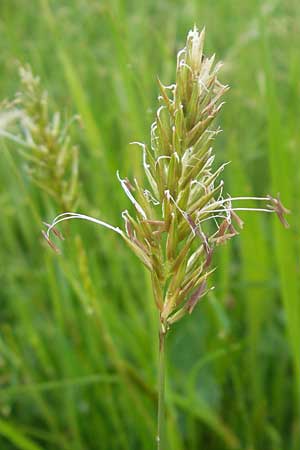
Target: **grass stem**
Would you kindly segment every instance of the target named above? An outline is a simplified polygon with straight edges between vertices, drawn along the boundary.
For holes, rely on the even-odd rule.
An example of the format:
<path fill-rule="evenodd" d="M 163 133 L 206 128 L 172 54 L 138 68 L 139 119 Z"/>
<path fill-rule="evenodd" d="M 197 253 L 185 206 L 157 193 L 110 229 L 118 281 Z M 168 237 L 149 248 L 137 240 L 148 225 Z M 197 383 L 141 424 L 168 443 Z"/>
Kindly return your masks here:
<path fill-rule="evenodd" d="M 165 336 L 166 334 L 162 327 L 160 322 L 159 337 L 159 350 L 158 373 L 158 403 L 157 426 L 157 450 L 164 450 L 164 433 L 165 411 Z"/>

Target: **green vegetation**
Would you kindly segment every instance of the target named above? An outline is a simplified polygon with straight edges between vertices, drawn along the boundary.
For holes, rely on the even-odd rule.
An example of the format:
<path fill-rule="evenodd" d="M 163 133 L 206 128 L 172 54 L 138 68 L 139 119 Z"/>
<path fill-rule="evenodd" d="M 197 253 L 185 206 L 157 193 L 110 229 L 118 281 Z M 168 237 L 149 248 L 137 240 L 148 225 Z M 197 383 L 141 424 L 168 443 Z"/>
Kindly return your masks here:
<path fill-rule="evenodd" d="M 231 86 L 219 122 L 224 131 L 214 143 L 219 165 L 230 159 L 232 165 L 224 170 L 224 178 L 230 194 L 249 196 L 280 192 L 284 204 L 294 212 L 289 218 L 291 226 L 287 231 L 272 217 L 242 213 L 245 225 L 242 235 L 214 253 L 214 264 L 219 269 L 213 274 L 215 289 L 195 309 L 190 317 L 182 319 L 168 334 L 166 402 L 168 450 L 220 449 L 273 450 L 297 450 L 300 444 L 300 404 L 299 201 L 300 179 L 299 162 L 300 62 L 297 42 L 300 29 L 300 6 L 298 2 L 256 1 L 180 2 L 71 0 L 64 2 L 57 0 L 2 0 L 0 8 L 1 99 L 12 98 L 19 89 L 18 64 L 30 63 L 34 73 L 40 76 L 42 89 L 48 90 L 50 117 L 60 110 L 63 125 L 75 114 L 80 114 L 82 127 L 75 123 L 69 128 L 71 159 L 77 161 L 76 143 L 79 148 L 79 187 L 76 172 L 67 172 L 70 196 L 63 200 L 59 195 L 49 195 L 49 189 L 59 193 L 63 184 L 41 185 L 32 172 L 32 164 L 19 151 L 19 144 L 1 139 L 0 167 L 2 219 L 0 223 L 1 280 L 0 365 L 0 448 L 6 450 L 25 449 L 86 450 L 153 449 L 155 445 L 157 386 L 157 314 L 152 297 L 150 277 L 116 234 L 77 220 L 61 226 L 65 238 L 61 256 L 52 253 L 40 233 L 42 221 L 49 221 L 69 203 L 77 211 L 97 217 L 117 226 L 121 225 L 120 211 L 128 208 L 128 201 L 119 186 L 115 171 L 125 174 L 142 173 L 141 149 L 127 144 L 132 141 L 149 142 L 149 130 L 157 105 L 157 74 L 165 85 L 174 81 L 176 55 L 193 23 L 207 28 L 206 50 L 226 62 L 220 78 Z M 0 132 L 5 119 L 0 114 Z"/>

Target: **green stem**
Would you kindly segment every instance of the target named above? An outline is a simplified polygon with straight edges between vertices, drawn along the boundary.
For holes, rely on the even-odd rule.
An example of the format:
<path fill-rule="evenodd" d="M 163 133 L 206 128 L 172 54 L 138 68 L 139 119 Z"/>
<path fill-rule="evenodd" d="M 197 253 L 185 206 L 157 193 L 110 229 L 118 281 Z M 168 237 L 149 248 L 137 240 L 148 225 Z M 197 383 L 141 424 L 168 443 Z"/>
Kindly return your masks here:
<path fill-rule="evenodd" d="M 160 323 L 159 336 L 159 351 L 158 374 L 158 404 L 157 427 L 157 450 L 164 450 L 164 433 L 165 411 L 165 332 Z"/>

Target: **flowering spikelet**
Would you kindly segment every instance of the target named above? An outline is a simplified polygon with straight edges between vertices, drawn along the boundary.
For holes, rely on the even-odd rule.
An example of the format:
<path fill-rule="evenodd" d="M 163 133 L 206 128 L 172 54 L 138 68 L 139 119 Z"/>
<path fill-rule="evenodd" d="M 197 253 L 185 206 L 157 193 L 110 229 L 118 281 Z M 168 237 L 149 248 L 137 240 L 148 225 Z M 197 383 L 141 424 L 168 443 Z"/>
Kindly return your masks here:
<path fill-rule="evenodd" d="M 162 330 L 165 334 L 171 325 L 187 313 L 191 313 L 198 302 L 208 291 L 207 280 L 213 269 L 211 263 L 214 248 L 238 234 L 235 225 L 241 229 L 244 224 L 235 212 L 241 210 L 251 210 L 277 213 L 282 222 L 286 225 L 283 214 L 289 212 L 281 205 L 279 198 L 267 197 L 253 199 L 269 203 L 262 208 L 232 207 L 233 202 L 251 200 L 247 197 L 223 198 L 223 181 L 218 179 L 226 164 L 213 168 L 214 156 L 212 147 L 214 139 L 221 130 L 212 125 L 223 104 L 222 97 L 229 87 L 220 83 L 217 77 L 221 64 L 215 64 L 215 56 L 208 57 L 203 54 L 204 30 L 200 33 L 196 28 L 188 33 L 186 45 L 177 55 L 176 83 L 166 87 L 158 80 L 160 92 L 159 100 L 160 105 L 157 111 L 155 120 L 151 127 L 151 144 L 133 143 L 141 147 L 143 155 L 143 165 L 148 184 L 147 188 L 142 188 L 139 180 L 135 179 L 131 182 L 118 174 L 118 178 L 125 193 L 135 208 L 135 218 L 127 210 L 122 213 L 125 231 L 113 227 L 103 222 L 80 214 L 66 213 L 57 217 L 48 229 L 47 235 L 61 221 L 76 218 L 87 219 L 113 229 L 122 236 L 128 245 L 150 271 L 155 302 L 159 311 Z"/>

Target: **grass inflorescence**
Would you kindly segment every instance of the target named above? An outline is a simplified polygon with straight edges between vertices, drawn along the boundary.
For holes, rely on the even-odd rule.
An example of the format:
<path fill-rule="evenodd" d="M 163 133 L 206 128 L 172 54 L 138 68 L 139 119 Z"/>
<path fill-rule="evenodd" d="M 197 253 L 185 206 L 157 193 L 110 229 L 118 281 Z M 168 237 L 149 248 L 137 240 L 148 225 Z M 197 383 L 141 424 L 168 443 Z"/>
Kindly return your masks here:
<path fill-rule="evenodd" d="M 152 189 L 140 174 L 140 150 L 134 145 L 127 147 L 127 142 L 144 139 L 157 109 L 155 73 L 166 84 L 175 79 L 176 56 L 188 27 L 195 22 L 207 26 L 205 56 L 215 51 L 225 60 L 219 77 L 231 85 L 221 116 L 217 121 L 224 129 L 213 143 L 216 158 L 212 170 L 231 160 L 220 176 L 224 179 L 223 197 L 257 197 L 266 192 L 278 193 L 294 213 L 289 216 L 290 229 L 286 231 L 271 215 L 236 211 L 245 224 L 239 238 L 219 237 L 227 244 L 218 250 L 216 241 L 208 244 L 213 249 L 211 267 L 217 270 L 207 278 L 209 291 L 191 315 L 187 313 L 172 326 L 167 338 L 166 433 L 168 447 L 177 450 L 206 448 L 210 450 L 247 448 L 299 450 L 300 378 L 299 349 L 300 312 L 299 305 L 299 135 L 298 130 L 300 69 L 297 44 L 300 8 L 297 2 L 255 2 L 248 0 L 238 5 L 235 1 L 200 2 L 124 2 L 41 1 L 1 2 L 1 98 L 13 98 L 14 91 L 24 91 L 17 78 L 16 60 L 29 63 L 40 79 L 41 91 L 48 91 L 50 129 L 54 111 L 60 111 L 63 126 L 68 122 L 64 111 L 75 111 L 80 114 L 84 132 L 78 133 L 75 125 L 68 130 L 72 141 L 80 144 L 80 212 L 114 224 L 127 237 L 120 215 L 125 202 L 123 191 L 116 186 L 115 169 L 134 186 L 134 176 L 145 190 Z M 153 300 L 150 272 L 141 270 L 139 259 L 131 254 L 119 235 L 74 221 L 69 228 L 57 226 L 66 238 L 63 245 L 64 257 L 57 258 L 41 246 L 38 237 L 42 218 L 48 223 L 56 211 L 78 211 L 77 200 L 63 206 L 61 191 L 56 199 L 34 182 L 28 157 L 33 155 L 32 150 L 6 137 L 0 144 L 1 264 L 0 272 L 1 290 L 0 359 L 1 393 L 0 447 L 7 449 L 49 449 L 96 450 L 100 446 L 116 450 L 139 449 L 152 450 L 156 426 L 157 308 Z M 1 103 L 0 129 L 24 140 L 21 127 L 20 105 Z M 269 200 L 242 200 L 232 200 L 231 207 L 268 209 Z M 210 219 L 200 225 L 206 237 L 217 231 L 217 225 Z M 129 201 L 128 208 L 131 217 L 136 218 L 135 208 Z M 202 245 L 201 237 L 196 237 L 193 246 Z M 220 227 L 226 217 L 216 218 Z M 230 215 L 222 208 L 222 216 Z"/>
<path fill-rule="evenodd" d="M 141 188 L 141 181 L 135 178 L 133 183 L 117 174 L 123 190 L 135 208 L 136 218 L 126 210 L 121 213 L 125 224 L 125 233 L 119 228 L 83 214 L 66 212 L 58 215 L 48 227 L 46 238 L 50 245 L 55 246 L 50 239 L 51 230 L 60 238 L 56 226 L 61 222 L 73 219 L 84 219 L 110 229 L 119 234 L 151 273 L 153 295 L 159 314 L 159 352 L 157 449 L 164 448 L 163 438 L 164 406 L 164 355 L 165 337 L 171 326 L 187 313 L 191 314 L 199 300 L 208 293 L 208 278 L 215 271 L 211 267 L 214 248 L 238 234 L 234 224 L 242 229 L 243 223 L 236 211 L 276 213 L 284 226 L 289 227 L 284 215 L 290 212 L 281 203 L 279 197 L 231 197 L 224 194 L 224 182 L 218 180 L 226 164 L 214 169 L 213 141 L 221 129 L 212 126 L 223 104 L 222 97 L 229 88 L 220 83 L 217 77 L 221 64 L 215 64 L 215 56 L 208 57 L 203 54 L 204 30 L 200 33 L 196 27 L 187 36 L 186 46 L 177 53 L 176 83 L 166 87 L 158 80 L 160 91 L 159 100 L 161 104 L 156 113 L 156 119 L 151 126 L 151 142 L 150 147 L 142 143 L 133 142 L 142 147 L 144 172 L 148 183 L 147 188 Z M 251 200 L 261 201 L 267 204 L 261 208 L 239 207 L 232 203 Z"/>

